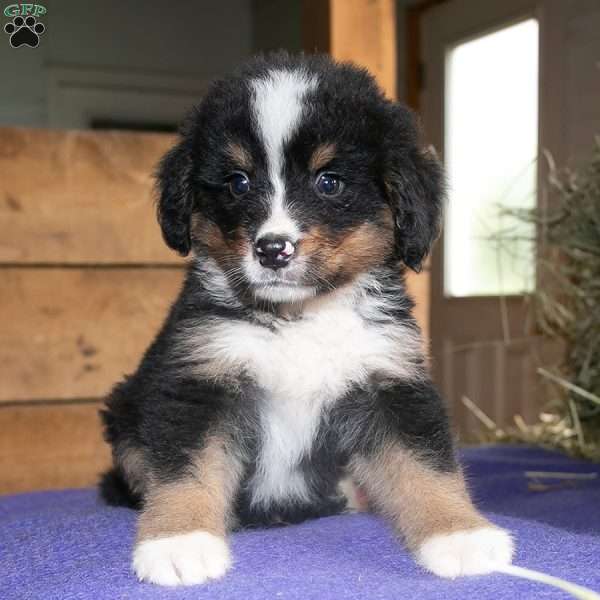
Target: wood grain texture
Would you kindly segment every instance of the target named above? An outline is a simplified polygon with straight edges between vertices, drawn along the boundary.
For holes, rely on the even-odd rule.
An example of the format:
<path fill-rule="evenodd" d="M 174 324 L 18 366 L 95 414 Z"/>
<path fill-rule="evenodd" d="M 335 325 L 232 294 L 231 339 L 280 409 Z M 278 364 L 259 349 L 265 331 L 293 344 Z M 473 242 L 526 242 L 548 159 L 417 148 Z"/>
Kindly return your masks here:
<path fill-rule="evenodd" d="M 183 277 L 181 269 L 61 269 L 30 269 L 5 269 L 1 271 L 0 310 L 2 321 L 0 328 L 0 402 L 39 399 L 97 398 L 105 395 L 116 381 L 136 367 L 143 353 L 165 318 L 170 305 L 176 296 Z"/>
<path fill-rule="evenodd" d="M 415 302 L 415 306 L 413 313 L 421 328 L 426 347 L 429 347 L 429 340 L 430 330 L 429 325 L 430 297 L 430 271 L 424 270 L 418 274 L 409 271 L 407 279 L 407 286 L 409 293 Z"/>
<path fill-rule="evenodd" d="M 90 486 L 95 484 L 100 473 L 109 466 L 110 452 L 102 438 L 99 414 L 100 403 L 89 404 L 22 406 L 0 407 L 0 494 L 23 492 L 35 490 Z"/>
<path fill-rule="evenodd" d="M 331 29 L 330 53 L 336 60 L 351 61 L 367 68 L 376 78 L 388 97 L 395 98 L 397 93 L 396 42 L 396 25 L 395 0 L 329 0 L 331 15 L 330 25 Z"/>
<path fill-rule="evenodd" d="M 163 244 L 155 216 L 153 172 L 160 158 L 174 142 L 172 135 L 113 132 L 66 131 L 0 127 L 0 263 L 177 263 L 182 261 Z"/>

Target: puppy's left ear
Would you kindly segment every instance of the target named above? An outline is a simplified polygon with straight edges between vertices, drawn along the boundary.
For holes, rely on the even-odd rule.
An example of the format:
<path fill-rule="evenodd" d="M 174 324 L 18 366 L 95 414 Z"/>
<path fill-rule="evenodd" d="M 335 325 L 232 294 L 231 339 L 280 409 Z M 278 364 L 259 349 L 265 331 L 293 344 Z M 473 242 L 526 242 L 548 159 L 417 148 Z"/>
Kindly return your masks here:
<path fill-rule="evenodd" d="M 191 153 L 187 142 L 184 138 L 162 158 L 157 171 L 157 179 L 160 196 L 157 207 L 157 216 L 165 242 L 182 256 L 186 256 L 191 249 L 190 224 L 194 201 L 193 187 L 191 183 L 192 177 L 192 162 Z"/>
<path fill-rule="evenodd" d="M 416 272 L 420 272 L 423 262 L 440 232 L 443 206 L 445 198 L 445 184 L 443 170 L 433 150 L 426 150 L 419 147 L 418 133 L 412 113 L 400 105 L 393 105 L 391 135 L 388 143 L 385 182 L 394 215 L 396 246 L 397 255 L 407 266 Z"/>

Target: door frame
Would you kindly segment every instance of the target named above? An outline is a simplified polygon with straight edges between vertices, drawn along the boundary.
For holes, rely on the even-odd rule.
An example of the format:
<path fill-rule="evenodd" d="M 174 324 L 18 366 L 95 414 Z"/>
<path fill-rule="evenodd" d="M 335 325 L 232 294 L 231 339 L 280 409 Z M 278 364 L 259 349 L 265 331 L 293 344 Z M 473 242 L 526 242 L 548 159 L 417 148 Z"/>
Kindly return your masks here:
<path fill-rule="evenodd" d="M 460 42 L 532 16 L 539 20 L 539 77 L 538 140 L 537 203 L 547 203 L 547 187 L 548 167 L 542 157 L 543 150 L 549 150 L 559 165 L 564 162 L 564 133 L 561 125 L 565 115 L 563 85 L 565 67 L 563 61 L 564 33 L 563 18 L 571 0 L 489 0 L 484 3 L 477 0 L 432 0 L 414 9 L 411 27 L 418 27 L 418 33 L 407 31 L 407 43 L 414 46 L 406 51 L 410 61 L 407 67 L 407 90 L 423 121 L 426 141 L 434 146 L 443 162 L 444 156 L 444 140 L 445 64 L 448 48 Z M 444 339 L 444 330 L 447 317 L 444 313 L 448 307 L 461 305 L 464 310 L 470 311 L 485 305 L 489 311 L 497 309 L 498 323 L 481 323 L 482 338 L 508 340 L 523 334 L 526 312 L 522 296 L 481 296 L 461 298 L 446 297 L 444 293 L 444 241 L 442 232 L 431 258 L 431 281 L 430 314 L 432 362 L 434 378 L 443 390 L 454 412 L 460 412 L 457 398 L 453 398 L 452 367 L 447 356 L 448 349 Z M 415 36 L 419 42 L 415 59 Z M 436 34 L 427 39 L 426 30 Z"/>

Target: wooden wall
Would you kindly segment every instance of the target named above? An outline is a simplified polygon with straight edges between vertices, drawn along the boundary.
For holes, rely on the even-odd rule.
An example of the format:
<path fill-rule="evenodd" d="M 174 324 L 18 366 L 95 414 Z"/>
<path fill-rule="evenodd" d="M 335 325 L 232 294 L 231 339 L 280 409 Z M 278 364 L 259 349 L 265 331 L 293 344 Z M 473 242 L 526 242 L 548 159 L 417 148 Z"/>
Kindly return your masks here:
<path fill-rule="evenodd" d="M 97 412 L 112 384 L 134 368 L 162 321 L 182 279 L 182 262 L 164 246 L 155 220 L 152 173 L 157 161 L 173 141 L 168 135 L 1 128 L 0 133 L 0 493 L 93 484 L 110 457 L 101 437 Z"/>

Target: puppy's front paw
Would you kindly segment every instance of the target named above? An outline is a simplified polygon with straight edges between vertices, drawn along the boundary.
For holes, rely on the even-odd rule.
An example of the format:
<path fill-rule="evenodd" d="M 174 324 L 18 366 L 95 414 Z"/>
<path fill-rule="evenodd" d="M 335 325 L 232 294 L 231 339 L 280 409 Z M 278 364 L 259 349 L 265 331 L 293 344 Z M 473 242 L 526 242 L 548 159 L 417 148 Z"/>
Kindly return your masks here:
<path fill-rule="evenodd" d="M 499 566 L 507 565 L 511 563 L 514 550 L 513 542 L 509 533 L 502 529 L 491 526 L 468 530 L 459 531 L 447 534 L 434 535 L 426 540 L 419 548 L 416 554 L 417 562 L 425 568 L 438 576 L 452 578 L 463 575 L 475 575 L 493 572 Z"/>
<path fill-rule="evenodd" d="M 225 540 L 206 531 L 195 531 L 188 533 L 162 538 L 147 540 L 138 543 L 134 550 L 132 566 L 139 580 L 167 586 L 188 585 L 200 584 L 209 579 L 215 579 L 223 576 L 231 564 L 229 549 Z"/>

